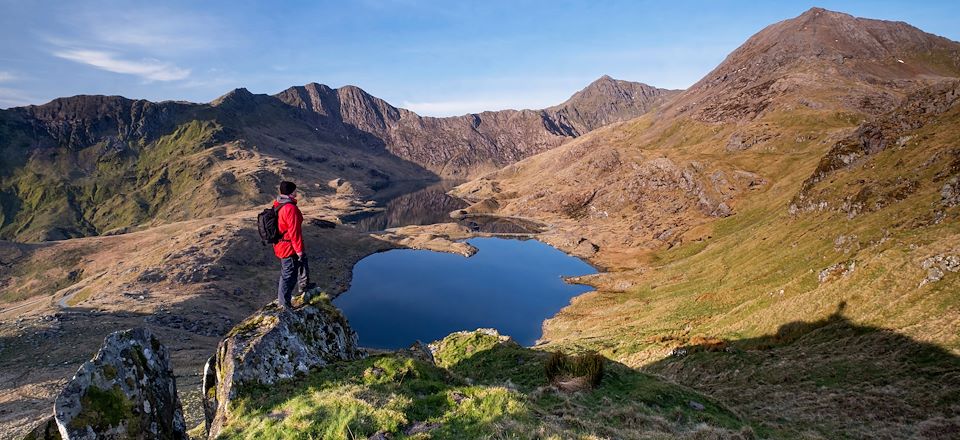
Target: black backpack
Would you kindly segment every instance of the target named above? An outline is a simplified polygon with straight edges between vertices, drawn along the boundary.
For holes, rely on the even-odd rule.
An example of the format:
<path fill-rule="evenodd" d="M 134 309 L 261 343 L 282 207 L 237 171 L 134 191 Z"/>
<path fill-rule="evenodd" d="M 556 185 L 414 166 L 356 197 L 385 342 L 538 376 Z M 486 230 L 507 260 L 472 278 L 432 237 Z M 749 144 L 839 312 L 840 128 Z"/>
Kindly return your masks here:
<path fill-rule="evenodd" d="M 265 245 L 268 243 L 275 244 L 281 241 L 284 235 L 279 231 L 278 222 L 278 212 L 286 203 L 282 203 L 275 208 L 271 207 L 263 210 L 258 216 L 257 220 L 259 233 L 263 244 Z"/>

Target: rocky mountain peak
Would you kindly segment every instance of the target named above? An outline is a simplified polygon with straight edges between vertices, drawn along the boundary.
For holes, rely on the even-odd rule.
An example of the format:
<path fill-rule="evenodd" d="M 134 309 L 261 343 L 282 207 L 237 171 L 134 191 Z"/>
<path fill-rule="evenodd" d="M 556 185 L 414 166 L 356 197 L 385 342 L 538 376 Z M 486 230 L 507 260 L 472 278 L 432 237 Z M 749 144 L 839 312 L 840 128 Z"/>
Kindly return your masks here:
<path fill-rule="evenodd" d="M 248 104 L 253 101 L 254 95 L 245 88 L 237 88 L 217 98 L 210 103 L 213 107 L 218 107 L 226 105 L 235 105 Z"/>
<path fill-rule="evenodd" d="M 556 113 L 559 124 L 572 126 L 576 134 L 582 134 L 605 125 L 634 118 L 645 113 L 654 107 L 665 102 L 680 91 L 657 88 L 643 83 L 615 79 L 608 75 L 604 75 L 574 94 L 562 104 L 547 109 L 547 111 Z"/>
<path fill-rule="evenodd" d="M 897 98 L 890 92 L 908 90 L 921 81 L 960 77 L 960 43 L 927 33 L 906 23 L 862 18 L 820 8 L 812 8 L 799 16 L 770 25 L 751 37 L 731 54 L 717 67 L 677 99 L 675 108 L 682 112 L 692 109 L 695 118 L 712 122 L 726 121 L 754 117 L 775 103 L 775 97 L 792 93 L 815 97 L 819 92 L 841 88 L 849 93 L 828 93 L 838 106 L 874 114 L 890 107 Z"/>
<path fill-rule="evenodd" d="M 33 138 L 31 144 L 40 147 L 63 146 L 75 149 L 92 145 L 107 139 L 111 141 L 121 141 L 136 137 L 153 138 L 169 127 L 174 113 L 192 108 L 194 104 L 170 101 L 158 103 L 140 99 L 135 100 L 119 96 L 89 95 L 79 95 L 70 97 L 58 98 L 46 104 L 13 108 L 6 111 L 10 116 L 17 115 L 18 119 L 29 125 Z"/>
<path fill-rule="evenodd" d="M 333 105 L 332 101 L 335 99 L 336 91 L 327 85 L 312 82 L 303 86 L 293 86 L 273 96 L 281 101 L 291 106 L 316 113 L 326 116 L 336 113 L 336 109 L 339 105 Z"/>
<path fill-rule="evenodd" d="M 900 22 L 860 18 L 847 14 L 814 7 L 798 17 L 775 24 L 757 34 L 756 38 L 758 43 L 773 44 L 771 48 L 780 47 L 797 51 L 796 55 L 822 55 L 827 52 L 838 53 L 850 58 L 857 57 L 871 57 L 877 59 L 888 57 L 896 57 L 900 59 L 936 49 L 956 49 L 954 42 L 925 32 L 904 22 Z"/>
<path fill-rule="evenodd" d="M 603 84 L 615 83 L 618 81 L 609 75 L 605 74 L 601 76 L 601 77 L 589 84 L 586 88 L 591 88 L 589 87 L 597 86 Z"/>

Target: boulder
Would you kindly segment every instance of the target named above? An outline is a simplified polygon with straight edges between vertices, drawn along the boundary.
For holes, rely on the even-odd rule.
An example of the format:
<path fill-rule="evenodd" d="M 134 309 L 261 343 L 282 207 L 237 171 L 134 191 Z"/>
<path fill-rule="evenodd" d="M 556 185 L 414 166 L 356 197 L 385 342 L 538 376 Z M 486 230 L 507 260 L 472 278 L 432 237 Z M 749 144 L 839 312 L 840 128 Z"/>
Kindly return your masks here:
<path fill-rule="evenodd" d="M 55 400 L 54 411 L 56 424 L 62 439 L 114 439 L 127 438 L 150 439 L 188 439 L 168 351 L 146 328 L 114 332 L 106 337 L 103 345 L 93 359 L 84 363 Z"/>
<path fill-rule="evenodd" d="M 358 346 L 357 335 L 350 327 L 345 317 L 324 297 L 312 299 L 298 310 L 284 311 L 273 302 L 234 327 L 220 343 L 214 358 L 209 361 L 204 375 L 203 394 L 208 436 L 213 439 L 221 432 L 228 418 L 230 401 L 237 396 L 245 385 L 270 385 L 296 376 L 337 361 L 363 358 L 365 354 Z"/>

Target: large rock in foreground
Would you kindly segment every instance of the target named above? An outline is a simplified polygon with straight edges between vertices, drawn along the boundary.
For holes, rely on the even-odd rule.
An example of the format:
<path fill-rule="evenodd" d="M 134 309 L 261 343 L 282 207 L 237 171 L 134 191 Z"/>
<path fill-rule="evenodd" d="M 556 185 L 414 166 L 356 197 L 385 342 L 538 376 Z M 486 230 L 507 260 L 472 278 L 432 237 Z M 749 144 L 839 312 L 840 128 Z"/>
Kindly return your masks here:
<path fill-rule="evenodd" d="M 294 311 L 283 311 L 273 302 L 236 326 L 219 345 L 216 354 L 205 367 L 203 388 L 207 430 L 210 438 L 218 436 L 228 419 L 230 402 L 245 385 L 270 385 L 337 361 L 363 358 L 364 353 L 358 346 L 357 335 L 349 326 L 345 317 L 324 298 L 319 298 Z"/>
<path fill-rule="evenodd" d="M 187 439 L 184 420 L 168 352 L 155 336 L 145 329 L 134 329 L 112 333 L 106 337 L 102 347 L 92 360 L 85 362 L 56 399 L 54 407 L 55 421 L 63 439 Z"/>

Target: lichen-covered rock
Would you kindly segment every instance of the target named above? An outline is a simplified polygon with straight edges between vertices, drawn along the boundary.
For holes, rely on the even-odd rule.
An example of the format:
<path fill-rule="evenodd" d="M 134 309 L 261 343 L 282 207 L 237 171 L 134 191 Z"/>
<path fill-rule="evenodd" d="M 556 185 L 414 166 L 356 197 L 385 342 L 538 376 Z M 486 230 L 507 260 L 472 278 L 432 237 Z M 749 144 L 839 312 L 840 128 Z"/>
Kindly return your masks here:
<path fill-rule="evenodd" d="M 941 203 L 946 207 L 951 207 L 960 205 L 960 176 L 955 176 L 944 184 L 941 190 Z"/>
<path fill-rule="evenodd" d="M 337 361 L 358 359 L 366 355 L 358 346 L 356 333 L 350 328 L 345 317 L 324 298 L 318 298 L 296 310 L 284 311 L 273 302 L 236 326 L 219 345 L 214 359 L 210 361 L 204 375 L 204 403 L 208 436 L 213 439 L 220 433 L 228 419 L 230 402 L 245 385 L 270 385 Z"/>
<path fill-rule="evenodd" d="M 145 329 L 134 329 L 112 333 L 105 338 L 103 346 L 93 359 L 84 363 L 56 399 L 54 407 L 55 419 L 60 435 L 65 439 L 187 439 L 184 420 L 168 352 L 155 336 Z"/>
<path fill-rule="evenodd" d="M 845 262 L 840 262 L 830 266 L 820 271 L 818 275 L 819 284 L 822 284 L 835 278 L 848 276 L 856 270 L 856 261 L 852 260 Z"/>

